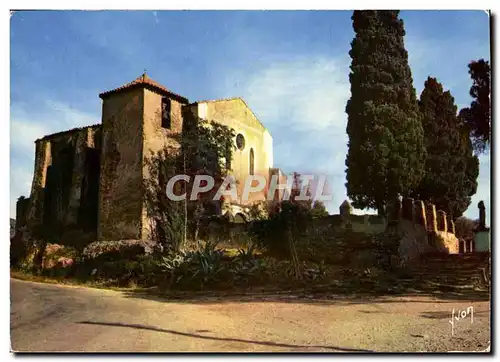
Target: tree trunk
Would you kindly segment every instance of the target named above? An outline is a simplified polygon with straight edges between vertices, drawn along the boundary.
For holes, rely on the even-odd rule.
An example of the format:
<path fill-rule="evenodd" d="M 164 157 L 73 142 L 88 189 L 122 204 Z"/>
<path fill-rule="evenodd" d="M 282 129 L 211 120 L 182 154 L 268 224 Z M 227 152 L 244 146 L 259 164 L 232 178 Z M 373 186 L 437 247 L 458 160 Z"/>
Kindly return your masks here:
<path fill-rule="evenodd" d="M 301 279 L 302 277 L 298 255 L 295 246 L 294 234 L 291 220 L 288 217 L 287 224 L 288 224 L 287 231 L 287 235 L 290 253 L 291 254 L 292 264 L 294 268 L 295 276 L 297 279 Z"/>
<path fill-rule="evenodd" d="M 35 256 L 33 266 L 37 273 L 41 273 L 43 269 L 43 257 L 45 253 L 45 250 L 47 246 L 47 242 L 45 241 L 41 241 L 39 249 L 36 255 Z"/>

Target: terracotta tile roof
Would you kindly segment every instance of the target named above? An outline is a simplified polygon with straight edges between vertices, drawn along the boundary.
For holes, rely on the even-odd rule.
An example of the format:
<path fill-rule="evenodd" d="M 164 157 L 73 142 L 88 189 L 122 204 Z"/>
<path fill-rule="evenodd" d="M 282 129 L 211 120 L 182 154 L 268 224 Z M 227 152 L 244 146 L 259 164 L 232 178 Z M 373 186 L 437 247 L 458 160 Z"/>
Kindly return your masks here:
<path fill-rule="evenodd" d="M 133 81 L 129 83 L 112 90 L 101 93 L 99 96 L 102 99 L 111 94 L 141 86 L 157 91 L 163 94 L 169 95 L 181 102 L 185 103 L 189 103 L 188 99 L 177 94 L 172 92 L 165 87 L 159 83 L 150 78 L 145 74 L 144 74 L 139 77 Z"/>

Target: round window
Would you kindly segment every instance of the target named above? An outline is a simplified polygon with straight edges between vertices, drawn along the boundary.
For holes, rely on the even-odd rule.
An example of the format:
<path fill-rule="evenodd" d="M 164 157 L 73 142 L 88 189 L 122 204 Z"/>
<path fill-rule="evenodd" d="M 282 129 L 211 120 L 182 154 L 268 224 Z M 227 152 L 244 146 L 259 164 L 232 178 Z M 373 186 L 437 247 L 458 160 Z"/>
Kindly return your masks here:
<path fill-rule="evenodd" d="M 242 134 L 238 134 L 236 138 L 236 145 L 239 150 L 243 150 L 245 146 L 245 139 L 243 135 Z"/>

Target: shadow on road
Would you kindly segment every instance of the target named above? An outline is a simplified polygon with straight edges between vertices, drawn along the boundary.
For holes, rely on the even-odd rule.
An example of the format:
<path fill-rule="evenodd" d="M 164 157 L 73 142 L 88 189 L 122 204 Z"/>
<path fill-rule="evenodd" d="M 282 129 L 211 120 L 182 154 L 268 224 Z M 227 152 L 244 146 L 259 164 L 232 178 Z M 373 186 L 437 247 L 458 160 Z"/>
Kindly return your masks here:
<path fill-rule="evenodd" d="M 258 341 L 235 338 L 229 338 L 215 337 L 198 334 L 170 330 L 157 327 L 137 324 L 114 323 L 104 322 L 80 321 L 78 324 L 96 325 L 118 327 L 130 328 L 154 331 L 195 338 L 210 340 L 214 340 L 230 342 L 236 342 L 261 345 L 275 347 L 310 349 L 308 348 L 320 349 L 327 349 L 340 352 L 375 352 L 371 350 L 348 348 L 332 346 L 304 345 L 298 345 L 265 341 Z"/>
<path fill-rule="evenodd" d="M 128 291 L 123 293 L 126 298 L 140 298 L 162 302 L 198 304 L 242 303 L 270 302 L 275 303 L 301 303 L 321 305 L 360 305 L 386 303 L 455 303 L 458 301 L 473 302 L 490 301 L 490 293 L 485 291 L 449 292 L 437 292 L 415 291 L 403 293 L 392 293 L 388 294 L 378 293 L 366 293 L 346 294 L 325 290 L 320 292 L 307 290 L 300 291 L 268 292 L 259 291 L 237 292 L 161 292 L 153 290 L 146 291 Z M 425 296 L 429 299 L 418 299 Z"/>
<path fill-rule="evenodd" d="M 427 311 L 429 312 L 424 312 L 420 314 L 422 318 L 435 319 L 450 319 L 451 317 L 451 311 L 449 312 L 445 312 Z M 474 316 L 481 315 L 490 315 L 490 310 L 485 310 L 487 311 L 474 311 Z"/>

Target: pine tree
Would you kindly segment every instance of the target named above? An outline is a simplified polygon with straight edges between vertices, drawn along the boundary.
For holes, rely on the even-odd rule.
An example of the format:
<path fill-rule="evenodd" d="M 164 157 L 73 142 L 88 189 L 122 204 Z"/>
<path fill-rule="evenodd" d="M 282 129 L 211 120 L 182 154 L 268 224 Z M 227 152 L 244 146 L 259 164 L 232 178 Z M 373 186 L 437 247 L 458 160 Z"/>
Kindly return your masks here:
<path fill-rule="evenodd" d="M 360 208 L 374 208 L 384 214 L 387 203 L 402 195 L 408 195 L 417 187 L 422 176 L 425 157 L 422 126 L 410 69 L 408 63 L 408 54 L 404 47 L 403 38 L 405 34 L 403 21 L 398 18 L 399 11 L 354 11 L 352 18 L 355 35 L 350 53 L 352 59 L 350 76 L 351 90 L 351 97 L 347 104 L 346 111 L 348 115 L 347 133 L 349 137 L 348 152 L 346 160 L 347 192 L 352 201 L 353 206 Z"/>
<path fill-rule="evenodd" d="M 491 136 L 491 121 L 490 98 L 491 85 L 490 84 L 491 71 L 489 62 L 480 59 L 469 64 L 469 73 L 473 82 L 469 92 L 473 100 L 470 107 L 465 108 L 460 111 L 460 116 L 469 128 L 473 142 L 473 147 L 477 153 L 485 152 L 489 147 Z"/>
<path fill-rule="evenodd" d="M 470 204 L 472 195 L 477 191 L 477 180 L 479 169 L 478 159 L 473 154 L 472 146 L 466 127 L 457 116 L 457 108 L 449 91 L 444 91 L 442 85 L 434 78 L 428 77 L 420 97 L 419 107 L 423 117 L 422 121 L 427 157 L 425 167 L 425 174 L 415 194 L 419 199 L 432 201 L 437 208 L 456 218 L 462 215 Z"/>

